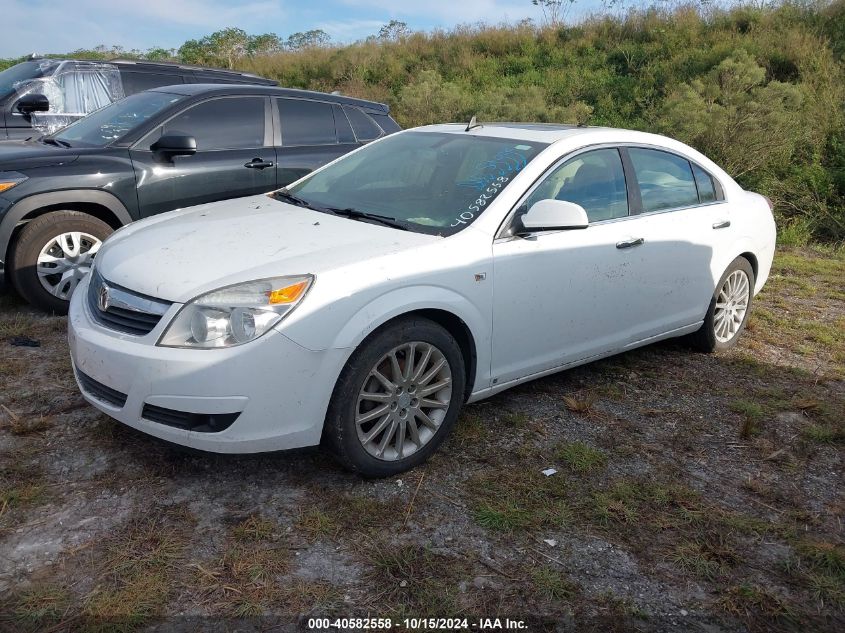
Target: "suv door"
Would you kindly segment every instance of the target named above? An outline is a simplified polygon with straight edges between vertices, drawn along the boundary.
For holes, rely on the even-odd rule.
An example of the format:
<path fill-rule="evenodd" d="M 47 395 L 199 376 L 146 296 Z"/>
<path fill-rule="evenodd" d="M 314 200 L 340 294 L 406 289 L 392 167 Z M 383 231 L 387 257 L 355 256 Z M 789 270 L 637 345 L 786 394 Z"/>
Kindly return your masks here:
<path fill-rule="evenodd" d="M 143 217 L 178 208 L 219 200 L 267 192 L 275 188 L 274 153 L 271 130 L 268 98 L 261 96 L 226 96 L 215 98 L 191 105 L 146 136 L 131 149 L 130 154 L 135 168 L 139 206 Z M 191 156 L 177 156 L 166 162 L 150 152 L 150 147 L 162 134 L 176 132 L 192 135 L 197 141 L 197 153 Z"/>
<path fill-rule="evenodd" d="M 583 151 L 564 160 L 536 185 L 517 207 L 517 214 L 523 213 L 539 200 L 548 199 L 566 200 L 581 205 L 586 211 L 591 224 L 584 230 L 538 232 L 524 237 L 504 236 L 494 241 L 492 375 L 497 385 L 622 349 L 641 338 L 650 316 L 658 307 L 644 304 L 642 293 L 652 285 L 651 244 L 641 240 L 643 218 L 628 214 L 632 204 L 620 152 L 616 147 Z"/>
<path fill-rule="evenodd" d="M 274 98 L 275 106 L 275 114 L 279 122 L 280 136 L 280 146 L 276 149 L 277 167 L 277 182 L 279 186 L 285 186 L 358 146 L 350 125 L 341 107 L 334 104 L 306 99 L 286 98 Z"/>

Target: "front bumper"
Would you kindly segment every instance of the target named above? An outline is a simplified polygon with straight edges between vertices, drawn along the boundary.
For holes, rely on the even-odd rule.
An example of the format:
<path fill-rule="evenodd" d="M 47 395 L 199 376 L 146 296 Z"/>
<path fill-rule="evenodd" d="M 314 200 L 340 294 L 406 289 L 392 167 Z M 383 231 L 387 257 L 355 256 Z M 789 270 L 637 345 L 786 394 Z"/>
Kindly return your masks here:
<path fill-rule="evenodd" d="M 93 321 L 88 312 L 86 278 L 71 299 L 68 321 L 68 339 L 77 382 L 86 400 L 95 407 L 126 425 L 165 440 L 197 449 L 222 453 L 251 453 L 312 446 L 319 443 L 326 411 L 336 380 L 345 361 L 343 350 L 309 351 L 275 330 L 248 344 L 225 349 L 197 350 L 156 347 L 155 343 L 179 306 L 175 304 L 149 335 L 137 337 L 110 330 Z M 141 415 L 145 405 L 199 414 L 240 414 L 231 426 L 220 432 L 189 431 L 146 419 Z M 121 407 L 84 387 L 79 372 L 126 397 Z"/>

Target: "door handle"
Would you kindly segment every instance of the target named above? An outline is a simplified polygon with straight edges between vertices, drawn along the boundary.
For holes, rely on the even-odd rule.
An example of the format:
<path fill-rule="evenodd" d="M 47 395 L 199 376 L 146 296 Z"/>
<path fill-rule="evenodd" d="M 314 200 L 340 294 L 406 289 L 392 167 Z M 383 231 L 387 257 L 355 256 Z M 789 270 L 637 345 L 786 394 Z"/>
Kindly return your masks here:
<path fill-rule="evenodd" d="M 644 244 L 644 238 L 635 238 L 637 239 L 632 239 L 621 241 L 615 244 L 617 249 L 626 249 L 635 247 Z"/>
<path fill-rule="evenodd" d="M 274 163 L 271 161 L 265 161 L 259 158 L 254 158 L 253 160 L 244 164 L 244 167 L 253 169 L 257 169 L 262 170 L 269 167 L 273 167 Z"/>
<path fill-rule="evenodd" d="M 723 220 L 713 224 L 712 227 L 714 229 L 718 229 L 727 228 L 731 226 L 731 222 L 728 220 Z"/>

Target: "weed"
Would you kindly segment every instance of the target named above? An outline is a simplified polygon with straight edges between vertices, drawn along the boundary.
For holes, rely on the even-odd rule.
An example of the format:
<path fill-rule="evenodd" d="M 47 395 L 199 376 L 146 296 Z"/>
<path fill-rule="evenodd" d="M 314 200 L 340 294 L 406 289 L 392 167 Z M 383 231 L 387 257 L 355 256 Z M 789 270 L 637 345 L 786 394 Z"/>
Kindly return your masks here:
<path fill-rule="evenodd" d="M 457 601 L 459 580 L 470 576 L 471 568 L 466 559 L 449 557 L 434 553 L 430 549 L 413 544 L 396 545 L 381 541 L 371 541 L 364 544 L 360 552 L 363 558 L 369 562 L 371 570 L 364 576 L 372 595 L 379 595 L 379 605 L 390 604 L 399 614 L 445 617 L 460 614 Z"/>
<path fill-rule="evenodd" d="M 534 586 L 549 599 L 555 601 L 568 601 L 573 599 L 578 593 L 579 588 L 577 584 L 568 579 L 566 575 L 556 569 L 549 566 L 543 566 L 532 571 L 531 575 Z"/>
<path fill-rule="evenodd" d="M 235 540 L 242 541 L 257 541 L 268 540 L 279 531 L 276 523 L 270 520 L 257 515 L 252 515 L 237 525 L 232 531 L 232 535 Z"/>
<path fill-rule="evenodd" d="M 519 467 L 508 473 L 492 471 L 477 475 L 468 483 L 474 497 L 473 516 L 480 525 L 489 529 L 511 532 L 547 527 L 563 527 L 571 521 L 571 514 L 566 498 L 566 480 L 560 476 L 545 477 L 540 471 L 540 467 L 532 468 Z"/>
<path fill-rule="evenodd" d="M 588 393 L 585 397 L 573 396 L 563 396 L 563 403 L 568 410 L 581 415 L 590 415 L 593 411 L 593 407 L 597 399 L 596 393 Z"/>
<path fill-rule="evenodd" d="M 607 462 L 607 456 L 601 451 L 581 442 L 577 441 L 559 445 L 556 451 L 556 457 L 563 462 L 571 469 L 579 473 L 585 473 L 603 468 Z"/>
<path fill-rule="evenodd" d="M 71 601 L 70 595 L 66 587 L 49 584 L 39 584 L 22 591 L 15 601 L 14 613 L 16 618 L 28 624 L 38 624 L 44 627 L 49 622 L 58 620 L 68 611 Z"/>

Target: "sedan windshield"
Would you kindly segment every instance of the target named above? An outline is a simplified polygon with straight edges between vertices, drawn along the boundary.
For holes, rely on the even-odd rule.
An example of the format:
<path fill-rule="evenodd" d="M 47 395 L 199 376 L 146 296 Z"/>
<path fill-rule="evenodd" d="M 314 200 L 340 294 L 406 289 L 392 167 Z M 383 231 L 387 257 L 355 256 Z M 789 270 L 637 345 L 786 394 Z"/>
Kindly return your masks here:
<path fill-rule="evenodd" d="M 279 194 L 279 199 L 304 205 L 363 221 L 391 221 L 413 231 L 444 235 L 454 234 L 473 222 L 507 185 L 547 144 L 459 133 L 406 132 L 396 134 L 354 153 Z"/>
<path fill-rule="evenodd" d="M 135 94 L 98 110 L 83 118 L 51 137 L 69 146 L 103 147 L 121 138 L 138 126 L 174 103 L 185 98 L 181 95 L 155 91 L 149 91 Z"/>

